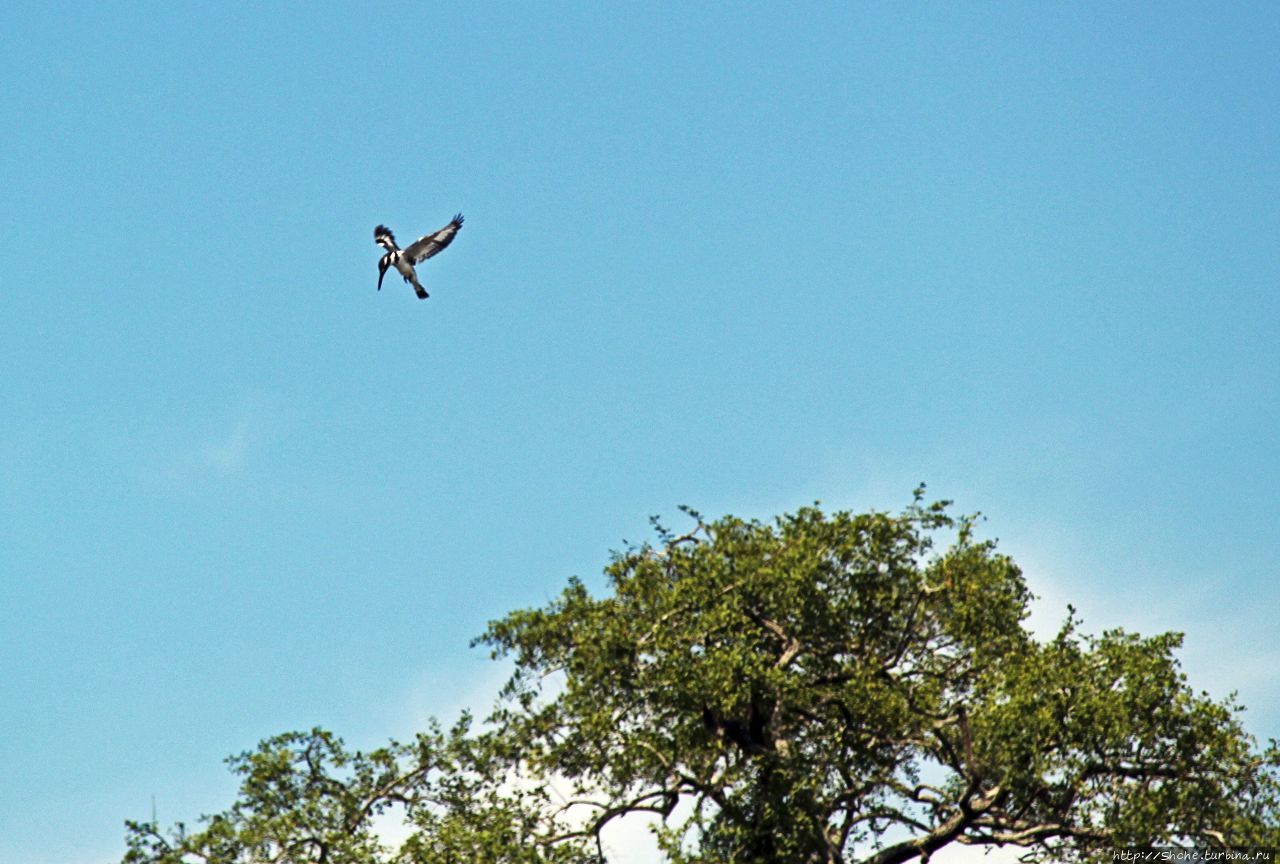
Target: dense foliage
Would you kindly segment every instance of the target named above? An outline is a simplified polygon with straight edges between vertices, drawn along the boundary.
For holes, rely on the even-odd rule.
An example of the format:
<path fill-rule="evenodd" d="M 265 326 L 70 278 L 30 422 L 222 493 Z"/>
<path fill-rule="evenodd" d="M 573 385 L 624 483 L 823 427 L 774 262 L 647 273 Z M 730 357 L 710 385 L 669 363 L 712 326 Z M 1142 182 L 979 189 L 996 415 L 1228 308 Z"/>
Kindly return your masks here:
<path fill-rule="evenodd" d="M 576 579 L 547 608 L 519 611 L 491 624 L 479 641 L 516 668 L 493 715 L 478 728 L 469 718 L 370 753 L 353 753 L 322 729 L 273 738 L 231 761 L 244 780 L 237 802 L 193 831 L 130 822 L 127 864 L 290 862 L 441 864 L 599 864 L 610 859 L 600 834 L 620 816 L 649 814 L 664 858 L 674 864 L 901 862 L 923 858 L 949 844 L 1017 844 L 1035 861 L 1108 860 L 1113 846 L 1188 840 L 1215 845 L 1280 845 L 1280 750 L 1259 748 L 1238 724 L 1238 708 L 1189 690 L 1174 656 L 1179 636 L 1082 635 L 1073 617 L 1050 642 L 1035 641 L 1024 627 L 1029 595 L 1016 564 L 974 536 L 972 519 L 950 517 L 944 504 L 923 505 L 920 493 L 905 513 L 831 514 L 810 507 L 767 524 L 728 517 L 708 523 L 690 511 L 694 529 L 677 537 L 658 526 L 658 542 L 616 555 L 606 569 L 608 590 L 598 598 Z M 387 816 L 405 820 L 409 839 L 388 844 L 375 829 Z"/>

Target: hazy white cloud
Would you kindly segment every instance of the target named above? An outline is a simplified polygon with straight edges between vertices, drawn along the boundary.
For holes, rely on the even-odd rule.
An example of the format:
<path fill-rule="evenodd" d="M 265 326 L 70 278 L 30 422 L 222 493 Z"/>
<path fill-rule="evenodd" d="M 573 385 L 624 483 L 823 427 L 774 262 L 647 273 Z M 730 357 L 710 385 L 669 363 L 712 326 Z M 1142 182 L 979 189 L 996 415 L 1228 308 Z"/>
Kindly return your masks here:
<path fill-rule="evenodd" d="M 205 422 L 198 427 L 169 431 L 163 443 L 153 446 L 144 458 L 140 473 L 150 483 L 172 493 L 194 494 L 210 486 L 243 477 L 251 470 L 254 460 L 269 436 L 268 415 L 260 405 L 254 403 L 243 407 L 229 417 Z"/>
<path fill-rule="evenodd" d="M 1014 864 L 1026 850 L 1015 846 L 994 847 L 990 846 L 968 846 L 957 843 L 951 843 L 930 857 L 930 861 L 934 864 Z"/>
<path fill-rule="evenodd" d="M 485 660 L 467 664 L 471 673 L 464 678 L 456 672 L 442 674 L 432 669 L 425 670 L 394 697 L 388 700 L 381 713 L 387 736 L 406 737 L 423 728 L 429 718 L 435 717 L 446 726 L 455 721 L 464 710 L 470 711 L 475 718 L 482 721 L 494 706 L 501 688 L 511 675 L 513 667 L 507 662 Z"/>
<path fill-rule="evenodd" d="M 1068 603 L 1074 606 L 1082 620 L 1081 631 L 1093 634 L 1116 628 L 1147 636 L 1173 631 L 1184 633 L 1183 647 L 1175 654 L 1187 674 L 1189 687 L 1198 692 L 1206 691 L 1217 700 L 1235 691 L 1246 708 L 1245 725 L 1264 738 L 1260 725 L 1280 714 L 1280 649 L 1274 644 L 1274 625 L 1266 609 L 1233 600 L 1218 574 L 1181 574 L 1169 590 L 1155 591 L 1152 587 L 1166 581 L 1151 574 L 1136 574 L 1130 579 L 1080 578 L 1088 566 L 1051 549 L 1018 542 L 1001 543 L 1023 570 L 1028 586 L 1037 596 L 1028 625 L 1040 639 L 1053 636 L 1066 618 Z"/>
<path fill-rule="evenodd" d="M 209 442 L 202 449 L 200 461 L 210 470 L 225 475 L 237 472 L 244 468 L 250 451 L 251 435 L 251 422 L 247 416 L 242 416 L 222 439 Z"/>

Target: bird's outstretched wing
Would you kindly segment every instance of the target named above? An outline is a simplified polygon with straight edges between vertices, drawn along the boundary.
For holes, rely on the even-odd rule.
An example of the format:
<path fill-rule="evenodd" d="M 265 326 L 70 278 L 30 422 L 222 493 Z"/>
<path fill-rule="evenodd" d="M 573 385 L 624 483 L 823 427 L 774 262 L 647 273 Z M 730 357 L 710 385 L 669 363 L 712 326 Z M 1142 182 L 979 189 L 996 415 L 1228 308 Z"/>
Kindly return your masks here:
<path fill-rule="evenodd" d="M 404 251 L 413 263 L 418 263 L 435 255 L 448 246 L 463 224 L 463 214 L 457 214 L 448 225 L 430 235 L 424 236 L 408 246 Z"/>
<path fill-rule="evenodd" d="M 380 224 L 374 230 L 375 242 L 389 251 L 394 251 L 398 248 L 393 234 L 390 229 L 385 226 Z"/>

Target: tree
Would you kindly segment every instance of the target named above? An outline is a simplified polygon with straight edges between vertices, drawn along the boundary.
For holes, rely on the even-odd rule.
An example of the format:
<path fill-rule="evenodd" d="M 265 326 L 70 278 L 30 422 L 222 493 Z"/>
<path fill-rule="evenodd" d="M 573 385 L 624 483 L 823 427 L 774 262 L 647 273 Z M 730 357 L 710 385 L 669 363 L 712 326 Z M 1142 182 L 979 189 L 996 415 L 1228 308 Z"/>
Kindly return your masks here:
<path fill-rule="evenodd" d="M 349 752 L 322 730 L 273 738 L 231 761 L 245 779 L 237 803 L 193 833 L 130 822 L 127 864 L 290 862 L 486 862 L 584 864 L 609 860 L 599 835 L 610 822 L 628 814 L 650 813 L 662 851 L 672 864 L 799 862 L 892 864 L 921 859 L 949 844 L 1018 844 L 1032 861 L 1105 860 L 1114 846 L 1186 841 L 1218 845 L 1280 845 L 1280 748 L 1259 748 L 1239 724 L 1240 707 L 1190 690 L 1174 656 L 1179 635 L 1081 634 L 1073 612 L 1052 641 L 1038 642 L 1024 628 L 1030 596 L 1015 562 L 974 536 L 974 518 L 949 516 L 946 503 L 924 505 L 922 488 L 904 513 L 825 514 L 814 506 L 765 524 L 728 517 L 708 523 L 691 510 L 692 530 L 678 536 L 656 524 L 657 542 L 615 554 L 605 571 L 610 589 L 598 598 L 576 579 L 546 608 L 513 612 L 477 639 L 516 668 L 491 718 L 477 730 L 470 719 L 367 754 Z M 391 808 L 411 826 L 410 839 L 396 849 L 382 848 L 372 818 Z"/>

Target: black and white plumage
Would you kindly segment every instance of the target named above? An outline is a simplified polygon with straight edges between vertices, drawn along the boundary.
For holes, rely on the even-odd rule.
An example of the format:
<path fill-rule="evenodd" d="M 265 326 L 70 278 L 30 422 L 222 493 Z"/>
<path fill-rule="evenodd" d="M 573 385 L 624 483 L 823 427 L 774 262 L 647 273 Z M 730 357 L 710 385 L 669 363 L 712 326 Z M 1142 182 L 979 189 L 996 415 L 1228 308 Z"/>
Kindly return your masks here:
<path fill-rule="evenodd" d="M 378 290 L 380 291 L 383 279 L 387 270 L 393 266 L 403 277 L 405 282 L 412 284 L 419 299 L 426 299 L 429 295 L 420 283 L 413 265 L 420 263 L 437 254 L 449 245 L 463 224 L 463 216 L 459 213 L 445 226 L 434 233 L 423 236 L 402 250 L 397 246 L 393 233 L 385 225 L 378 225 L 374 231 L 375 242 L 387 250 L 379 262 Z"/>

